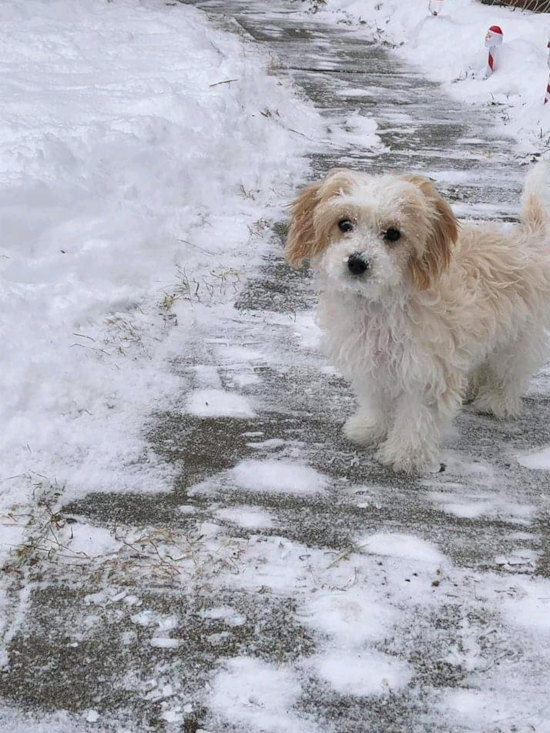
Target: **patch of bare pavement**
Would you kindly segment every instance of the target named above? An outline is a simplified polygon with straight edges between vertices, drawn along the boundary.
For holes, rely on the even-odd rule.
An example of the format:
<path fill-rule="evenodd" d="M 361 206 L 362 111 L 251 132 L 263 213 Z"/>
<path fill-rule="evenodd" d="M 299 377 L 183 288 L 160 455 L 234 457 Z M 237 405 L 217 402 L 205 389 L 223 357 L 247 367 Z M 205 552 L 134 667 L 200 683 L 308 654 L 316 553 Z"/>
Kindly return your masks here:
<path fill-rule="evenodd" d="M 57 500 L 54 486 L 42 496 L 28 543 L 12 565 L 12 603 L 7 666 L 0 679 L 2 704 L 41 714 L 66 711 L 90 729 L 156 731 L 335 731 L 339 733 L 534 730 L 527 710 L 522 728 L 516 719 L 490 724 L 449 717 L 453 699 L 476 692 L 512 694 L 507 685 L 515 664 L 517 699 L 538 685 L 548 685 L 548 652 L 532 647 L 522 632 L 510 633 L 498 609 L 528 591 L 528 583 L 550 575 L 548 472 L 523 468 L 516 456 L 550 444 L 550 403 L 548 375 L 539 377 L 519 420 L 499 422 L 464 409 L 445 448 L 445 471 L 417 479 L 394 476 L 344 439 L 339 428 L 354 406 L 351 391 L 318 353 L 312 319 L 315 297 L 309 274 L 292 272 L 281 260 L 285 227 L 274 227 L 272 251 L 240 293 L 233 309 L 208 332 L 188 336 L 177 369 L 190 392 L 215 388 L 236 393 L 251 407 L 249 415 L 152 414 L 147 435 L 159 457 L 178 468 L 172 492 L 165 494 L 91 494 L 50 514 Z M 270 48 L 281 74 L 289 75 L 335 127 L 355 110 L 375 117 L 384 149 L 374 151 L 359 144 L 333 144 L 311 155 L 312 178 L 339 164 L 374 171 L 413 169 L 435 177 L 461 214 L 513 219 L 524 174 L 510 157 L 510 142 L 492 131 L 490 113 L 462 107 L 378 45 L 370 44 L 346 24 L 329 26 L 312 14 L 305 19 L 295 2 L 210 1 L 192 3 L 208 12 L 213 22 L 233 28 Z M 333 643 L 339 653 L 339 631 L 326 627 L 311 603 L 335 593 L 350 599 L 349 614 L 370 612 L 360 599 L 370 597 L 382 615 L 381 630 L 355 649 L 353 659 L 367 652 L 387 660 L 386 683 L 361 691 L 342 669 L 335 680 L 323 665 Z M 297 694 L 288 704 L 282 701 L 280 727 L 262 727 L 253 712 L 270 704 L 254 700 L 254 684 L 234 666 L 243 658 L 295 676 Z M 57 551 L 43 529 L 68 533 L 86 522 L 109 534 L 113 549 L 100 558 Z M 251 685 L 249 718 L 239 708 L 239 691 L 226 684 Z M 270 485 L 269 469 L 284 471 L 278 485 Z M 379 540 L 387 533 L 398 538 L 387 550 Z M 395 682 L 395 668 L 407 671 Z"/>

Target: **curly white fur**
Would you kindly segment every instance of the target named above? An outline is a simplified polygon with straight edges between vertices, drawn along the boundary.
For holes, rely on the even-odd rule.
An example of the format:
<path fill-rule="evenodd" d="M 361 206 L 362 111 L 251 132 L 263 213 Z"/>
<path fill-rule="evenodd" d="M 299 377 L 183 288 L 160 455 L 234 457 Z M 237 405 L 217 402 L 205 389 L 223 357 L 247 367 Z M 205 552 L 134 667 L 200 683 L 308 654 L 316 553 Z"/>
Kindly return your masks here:
<path fill-rule="evenodd" d="M 427 180 L 414 176 L 371 176 L 346 170 L 333 170 L 324 181 L 306 187 L 295 200 L 286 254 L 291 264 L 298 265 L 305 259 L 312 260 L 321 284 L 319 316 L 328 356 L 354 386 L 360 409 L 345 423 L 345 434 L 358 444 L 378 444 L 377 459 L 398 471 L 423 472 L 437 461 L 442 432 L 467 398 L 480 410 L 501 417 L 518 414 L 521 396 L 534 372 L 543 364 L 550 316 L 550 243 L 545 201 L 546 165 L 540 163 L 526 178 L 520 225 L 458 223 L 449 207 Z M 359 257 L 366 268 L 364 272 L 351 272 L 350 256 Z"/>

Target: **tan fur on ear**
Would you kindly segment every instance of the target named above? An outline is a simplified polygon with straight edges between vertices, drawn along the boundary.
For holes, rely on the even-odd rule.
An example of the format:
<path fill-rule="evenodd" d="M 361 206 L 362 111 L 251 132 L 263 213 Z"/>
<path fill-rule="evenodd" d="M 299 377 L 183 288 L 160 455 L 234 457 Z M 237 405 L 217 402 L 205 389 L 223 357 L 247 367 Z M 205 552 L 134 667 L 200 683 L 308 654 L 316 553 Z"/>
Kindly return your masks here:
<path fill-rule="evenodd" d="M 318 182 L 310 185 L 301 190 L 291 205 L 291 221 L 285 251 L 285 258 L 294 267 L 300 267 L 304 260 L 309 258 L 316 251 L 316 241 L 314 223 L 314 212 L 321 199 L 320 192 L 323 182 Z"/>
<path fill-rule="evenodd" d="M 320 203 L 349 190 L 353 173 L 345 169 L 334 169 L 329 172 L 324 180 L 309 185 L 301 190 L 291 205 L 291 221 L 285 251 L 285 256 L 288 262 L 294 267 L 298 267 L 306 260 L 321 252 L 327 245 L 326 238 L 317 231 L 315 225 L 315 210 Z"/>
<path fill-rule="evenodd" d="M 457 242 L 459 224 L 450 206 L 439 194 L 429 181 L 419 176 L 404 176 L 404 178 L 419 187 L 429 204 L 431 231 L 425 243 L 425 249 L 422 255 L 411 260 L 410 267 L 414 283 L 421 290 L 426 290 L 447 268 L 450 262 L 452 254 L 452 246 Z"/>

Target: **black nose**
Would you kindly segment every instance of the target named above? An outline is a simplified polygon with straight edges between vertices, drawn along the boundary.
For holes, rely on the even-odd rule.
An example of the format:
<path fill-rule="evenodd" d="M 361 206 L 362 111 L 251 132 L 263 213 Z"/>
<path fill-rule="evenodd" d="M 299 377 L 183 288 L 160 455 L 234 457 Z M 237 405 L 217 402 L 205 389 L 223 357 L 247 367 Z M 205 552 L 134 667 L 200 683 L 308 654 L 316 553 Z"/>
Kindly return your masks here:
<path fill-rule="evenodd" d="M 362 255 L 358 253 L 352 253 L 348 258 L 347 262 L 349 271 L 354 275 L 361 275 L 369 269 L 370 265 L 369 261 Z"/>

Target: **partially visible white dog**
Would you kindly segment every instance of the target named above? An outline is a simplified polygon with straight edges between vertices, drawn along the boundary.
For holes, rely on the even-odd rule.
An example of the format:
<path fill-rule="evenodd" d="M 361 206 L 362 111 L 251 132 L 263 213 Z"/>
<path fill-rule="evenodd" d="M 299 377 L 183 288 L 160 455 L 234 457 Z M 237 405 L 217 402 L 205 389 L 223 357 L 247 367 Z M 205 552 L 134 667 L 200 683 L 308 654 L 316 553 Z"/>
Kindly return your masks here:
<path fill-rule="evenodd" d="M 320 277 L 320 323 L 330 359 L 352 383 L 359 402 L 359 411 L 344 424 L 345 435 L 359 444 L 378 444 L 377 459 L 397 471 L 422 472 L 436 463 L 442 432 L 466 399 L 473 400 L 478 410 L 500 418 L 519 414 L 521 395 L 535 371 L 543 365 L 550 314 L 550 227 L 545 206 L 546 165 L 540 162 L 528 175 L 523 196 L 520 224 L 508 227 L 494 223 L 459 223 L 450 207 L 428 180 L 412 175 L 385 175 L 377 177 L 345 169 L 332 170 L 323 181 L 305 187 L 292 204 L 292 217 L 285 254 L 294 267 L 309 259 Z"/>

